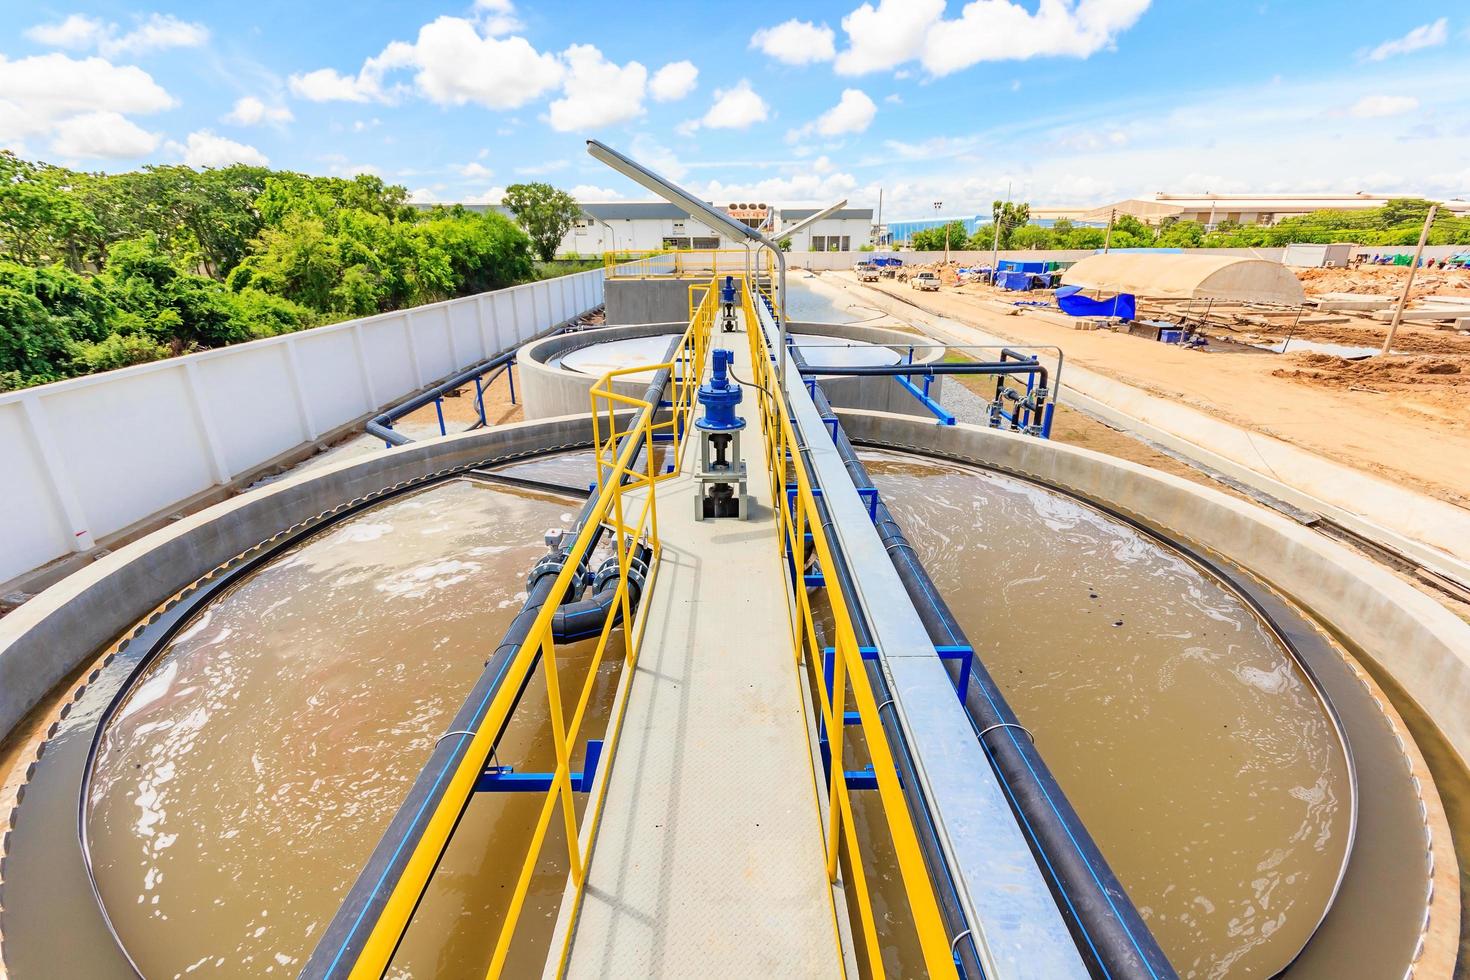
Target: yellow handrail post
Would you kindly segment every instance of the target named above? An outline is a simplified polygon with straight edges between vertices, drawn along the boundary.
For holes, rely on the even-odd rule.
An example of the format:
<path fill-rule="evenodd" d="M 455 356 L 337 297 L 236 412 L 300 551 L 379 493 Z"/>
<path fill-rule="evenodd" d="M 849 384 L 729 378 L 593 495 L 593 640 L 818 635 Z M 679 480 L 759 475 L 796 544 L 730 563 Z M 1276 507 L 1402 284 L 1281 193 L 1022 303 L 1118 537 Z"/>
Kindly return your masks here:
<path fill-rule="evenodd" d="M 572 879 L 580 884 L 582 880 L 582 869 L 570 779 L 570 748 L 567 743 L 567 733 L 564 724 L 560 694 L 560 685 L 556 662 L 554 637 L 548 627 L 542 642 L 542 661 L 546 679 L 549 714 L 557 760 L 557 766 L 554 782 L 561 798 Z"/>

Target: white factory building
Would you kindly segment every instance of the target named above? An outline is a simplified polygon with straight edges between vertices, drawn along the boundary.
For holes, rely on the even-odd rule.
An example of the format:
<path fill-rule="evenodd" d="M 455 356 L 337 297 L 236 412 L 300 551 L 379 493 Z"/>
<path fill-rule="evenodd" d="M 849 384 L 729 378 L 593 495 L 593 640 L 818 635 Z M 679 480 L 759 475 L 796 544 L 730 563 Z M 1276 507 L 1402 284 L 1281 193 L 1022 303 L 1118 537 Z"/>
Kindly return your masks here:
<path fill-rule="evenodd" d="M 710 248 L 731 247 L 735 244 L 676 206 L 660 202 L 582 202 L 583 215 L 563 239 L 561 254 L 597 255 L 609 251 L 634 251 L 667 248 Z M 857 249 L 870 243 L 873 230 L 873 209 L 847 208 L 799 233 L 790 248 L 797 251 L 827 251 Z M 786 208 L 760 203 L 736 203 L 720 206 L 735 219 L 758 229 L 774 241 L 780 241 L 782 227 L 789 227 L 816 212 L 815 208 Z"/>
<path fill-rule="evenodd" d="M 1150 198 L 1127 199 L 1100 206 L 1083 213 L 1082 220 L 1105 224 L 1111 215 L 1130 215 L 1147 224 L 1156 224 L 1167 218 L 1194 221 L 1211 228 L 1228 221 L 1243 225 L 1270 225 L 1319 210 L 1352 211 L 1379 208 L 1397 196 L 1361 193 L 1332 195 L 1297 195 L 1219 194 L 1187 195 L 1161 192 Z"/>

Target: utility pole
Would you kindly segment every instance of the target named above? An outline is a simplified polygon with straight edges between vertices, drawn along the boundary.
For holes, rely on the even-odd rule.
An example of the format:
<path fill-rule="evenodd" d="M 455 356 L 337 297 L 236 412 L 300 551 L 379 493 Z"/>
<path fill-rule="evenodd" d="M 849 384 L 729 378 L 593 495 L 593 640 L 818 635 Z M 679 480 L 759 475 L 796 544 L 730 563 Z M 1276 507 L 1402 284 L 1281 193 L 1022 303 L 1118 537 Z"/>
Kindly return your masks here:
<path fill-rule="evenodd" d="M 1418 267 L 1438 208 L 1438 204 L 1431 204 L 1409 269 L 1407 278 L 1393 316 L 1381 353 L 1388 354 L 1408 300 Z"/>
<path fill-rule="evenodd" d="M 1105 254 L 1109 253 L 1111 235 L 1116 215 L 1116 208 L 1110 210 L 1110 216 L 1105 235 L 1105 242 L 1103 252 Z"/>
<path fill-rule="evenodd" d="M 998 281 L 998 252 L 1001 221 L 1005 212 L 1004 206 L 996 212 L 993 208 L 993 229 L 994 233 L 991 269 L 991 283 L 992 287 L 996 286 Z M 1011 183 L 1008 182 L 1006 201 L 1007 206 L 1011 196 Z"/>
<path fill-rule="evenodd" d="M 881 248 L 884 247 L 886 237 L 882 220 L 883 200 L 883 190 L 880 186 L 880 191 L 878 205 L 877 222 L 874 246 Z"/>

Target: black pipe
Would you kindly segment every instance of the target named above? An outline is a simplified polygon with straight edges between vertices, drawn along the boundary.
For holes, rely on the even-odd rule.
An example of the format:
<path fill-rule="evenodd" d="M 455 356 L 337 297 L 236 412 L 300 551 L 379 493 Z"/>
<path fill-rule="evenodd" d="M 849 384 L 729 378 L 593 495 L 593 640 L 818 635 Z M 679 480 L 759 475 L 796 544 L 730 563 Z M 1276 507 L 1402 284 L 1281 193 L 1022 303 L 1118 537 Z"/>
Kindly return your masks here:
<path fill-rule="evenodd" d="M 550 595 L 557 576 L 548 574 L 536 581 L 522 607 L 486 663 L 471 692 L 431 752 L 422 769 L 298 976 L 304 978 L 347 977 L 425 830 L 427 819 L 441 804 L 450 773 L 459 768 L 476 732 L 502 686 L 505 674 Z M 638 429 L 646 415 L 655 415 L 672 371 L 666 367 L 657 372 L 642 397 L 649 407 L 642 409 L 618 443 L 614 458 L 620 458 L 632 441 L 643 438 Z M 491 745 L 493 753 L 533 675 L 541 654 L 538 650 Z M 573 541 L 592 514 L 597 498 L 593 495 L 583 506 L 574 529 L 564 540 Z M 665 359 L 672 360 L 681 339 L 672 340 Z M 469 803 L 467 797 L 455 819 L 457 825 Z M 566 553 L 560 545 L 555 553 L 564 559 Z"/>
<path fill-rule="evenodd" d="M 1177 976 L 1158 943 L 1023 729 L 978 655 L 971 654 L 971 687 L 965 692 L 964 705 L 973 726 L 1036 853 L 1051 875 L 1049 883 L 1065 920 L 1093 972 L 1102 976 L 1156 980 Z M 935 644 L 973 648 L 880 495 L 875 506 L 875 527 L 916 609 Z M 875 486 L 839 423 L 834 442 L 856 487 L 867 489 Z M 837 419 L 824 393 L 817 386 L 813 400 L 824 419 Z"/>
<path fill-rule="evenodd" d="M 395 446 L 407 445 L 415 440 L 392 429 L 392 422 L 425 406 L 468 383 L 488 371 L 514 361 L 517 351 L 513 350 L 477 364 L 455 375 L 448 380 L 397 405 L 367 422 L 364 428 L 368 433 Z"/>
<path fill-rule="evenodd" d="M 1048 387 L 1048 369 L 1039 363 L 975 362 L 927 363 L 925 364 L 868 365 L 805 367 L 799 370 L 804 377 L 855 377 L 875 376 L 879 377 L 953 375 L 1007 375 L 1016 374 L 1040 376 L 1042 387 Z"/>

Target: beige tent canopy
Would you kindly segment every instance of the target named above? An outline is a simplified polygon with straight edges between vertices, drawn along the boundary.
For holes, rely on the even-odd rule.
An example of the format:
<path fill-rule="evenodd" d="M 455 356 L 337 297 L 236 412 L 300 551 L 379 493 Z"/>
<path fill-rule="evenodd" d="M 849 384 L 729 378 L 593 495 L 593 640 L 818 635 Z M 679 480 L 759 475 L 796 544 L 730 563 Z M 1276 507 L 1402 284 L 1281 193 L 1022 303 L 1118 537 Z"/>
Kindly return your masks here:
<path fill-rule="evenodd" d="M 1287 306 L 1301 306 L 1305 298 L 1301 283 L 1292 272 L 1280 263 L 1260 259 L 1213 255 L 1180 254 L 1110 253 L 1086 257 L 1064 272 L 1061 283 L 1109 293 L 1129 293 L 1146 298 L 1266 303 Z"/>

